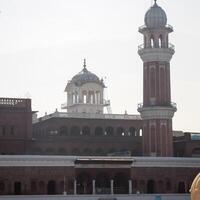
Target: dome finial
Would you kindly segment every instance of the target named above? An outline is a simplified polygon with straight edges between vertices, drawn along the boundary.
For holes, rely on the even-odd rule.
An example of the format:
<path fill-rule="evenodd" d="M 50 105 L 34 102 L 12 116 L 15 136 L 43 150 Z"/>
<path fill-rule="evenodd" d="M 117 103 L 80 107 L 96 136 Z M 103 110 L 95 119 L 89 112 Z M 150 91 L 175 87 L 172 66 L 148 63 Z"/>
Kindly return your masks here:
<path fill-rule="evenodd" d="M 84 57 L 84 65 L 83 66 L 85 70 L 86 68 L 86 59 Z"/>

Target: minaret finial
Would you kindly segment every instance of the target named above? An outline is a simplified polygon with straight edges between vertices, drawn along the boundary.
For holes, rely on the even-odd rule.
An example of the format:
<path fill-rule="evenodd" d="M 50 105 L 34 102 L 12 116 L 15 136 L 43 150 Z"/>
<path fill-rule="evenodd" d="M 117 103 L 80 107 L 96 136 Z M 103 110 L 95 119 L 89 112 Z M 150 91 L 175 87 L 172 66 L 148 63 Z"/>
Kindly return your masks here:
<path fill-rule="evenodd" d="M 86 68 L 86 59 L 84 57 L 84 65 L 83 66 L 85 70 Z"/>
<path fill-rule="evenodd" d="M 157 1 L 158 0 L 154 0 L 155 4 Z"/>

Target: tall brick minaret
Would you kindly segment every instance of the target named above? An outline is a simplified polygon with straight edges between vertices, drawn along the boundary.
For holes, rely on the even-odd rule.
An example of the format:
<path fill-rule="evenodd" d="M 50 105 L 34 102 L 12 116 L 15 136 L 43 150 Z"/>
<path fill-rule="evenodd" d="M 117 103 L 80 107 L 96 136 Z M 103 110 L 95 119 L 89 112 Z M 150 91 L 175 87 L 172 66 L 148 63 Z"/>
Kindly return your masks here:
<path fill-rule="evenodd" d="M 173 32 L 173 27 L 167 24 L 167 19 L 165 11 L 160 7 L 157 4 L 156 0 L 154 0 L 155 2 L 153 6 L 146 12 L 145 17 L 145 25 L 139 28 L 139 32 L 143 34 L 144 44 L 140 46 L 138 52 L 143 62 L 143 104 L 139 104 L 138 109 L 144 122 L 143 125 L 143 156 L 173 156 L 173 144 L 172 123 L 172 119 L 176 110 L 176 105 L 171 102 L 170 74 L 170 61 L 174 53 L 174 46 L 169 43 L 169 39 L 168 37 L 169 33 Z"/>

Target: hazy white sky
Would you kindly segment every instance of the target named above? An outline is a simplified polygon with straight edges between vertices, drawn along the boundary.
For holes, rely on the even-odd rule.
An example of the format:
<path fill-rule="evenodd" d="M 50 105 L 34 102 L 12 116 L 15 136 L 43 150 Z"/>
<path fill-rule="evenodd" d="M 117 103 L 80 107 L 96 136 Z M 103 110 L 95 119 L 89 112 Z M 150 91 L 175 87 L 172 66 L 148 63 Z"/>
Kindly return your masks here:
<path fill-rule="evenodd" d="M 82 70 L 83 58 L 87 59 L 88 70 L 92 71 L 100 77 L 105 78 L 105 82 L 108 87 L 105 92 L 106 98 L 110 99 L 113 113 L 124 113 L 125 109 L 130 114 L 137 114 L 137 104 L 142 102 L 142 62 L 137 53 L 137 46 L 142 43 L 142 35 L 138 33 L 138 27 L 144 24 L 144 17 L 146 10 L 151 6 L 152 0 L 0 0 L 0 66 L 1 70 L 0 87 L 0 96 L 5 97 L 32 97 L 32 109 L 39 111 L 40 116 L 47 112 L 53 112 L 56 108 L 60 109 L 60 105 L 66 101 L 66 96 L 64 89 L 68 81 L 77 73 Z M 166 11 L 168 18 L 168 23 L 174 27 L 174 32 L 170 36 L 170 42 L 174 44 L 176 48 L 176 52 L 171 63 L 171 77 L 172 101 L 177 103 L 178 109 L 173 121 L 174 130 L 193 131 L 200 132 L 200 67 L 199 62 L 200 32 L 200 14 L 199 10 L 200 6 L 200 0 L 194 0 L 190 1 L 182 0 L 158 0 L 158 4 Z"/>

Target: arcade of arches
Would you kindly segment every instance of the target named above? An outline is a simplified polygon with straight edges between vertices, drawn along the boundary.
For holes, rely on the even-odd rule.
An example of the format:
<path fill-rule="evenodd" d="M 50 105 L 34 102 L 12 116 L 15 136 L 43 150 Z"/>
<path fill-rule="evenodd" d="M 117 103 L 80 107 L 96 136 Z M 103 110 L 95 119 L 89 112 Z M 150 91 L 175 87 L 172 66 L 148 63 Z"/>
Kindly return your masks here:
<path fill-rule="evenodd" d="M 90 175 L 86 173 L 82 173 L 78 175 L 77 180 L 69 179 L 64 182 L 64 178 L 61 180 L 52 179 L 47 181 L 38 179 L 39 180 L 31 180 L 30 183 L 26 184 L 21 180 L 16 181 L 13 183 L 7 180 L 0 180 L 0 195 L 7 194 L 13 194 L 17 195 L 24 194 L 51 194 L 49 195 L 58 194 L 63 194 L 64 190 L 69 194 L 113 194 L 130 194 L 130 183 L 132 184 L 131 193 L 150 193 L 148 194 L 155 193 L 170 193 L 172 190 L 172 182 L 169 180 L 164 180 L 166 181 L 160 180 L 156 181 L 152 180 L 131 180 L 123 173 L 116 173 L 112 180 L 106 172 L 104 174 L 103 172 L 98 174 L 97 175 L 94 180 Z M 176 181 L 176 193 L 187 193 L 189 190 L 189 185 L 184 181 Z M 26 189 L 27 186 L 30 187 L 30 190 Z M 76 181 L 76 189 L 74 188 Z M 95 191 L 93 188 L 95 184 Z"/>

